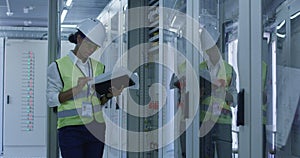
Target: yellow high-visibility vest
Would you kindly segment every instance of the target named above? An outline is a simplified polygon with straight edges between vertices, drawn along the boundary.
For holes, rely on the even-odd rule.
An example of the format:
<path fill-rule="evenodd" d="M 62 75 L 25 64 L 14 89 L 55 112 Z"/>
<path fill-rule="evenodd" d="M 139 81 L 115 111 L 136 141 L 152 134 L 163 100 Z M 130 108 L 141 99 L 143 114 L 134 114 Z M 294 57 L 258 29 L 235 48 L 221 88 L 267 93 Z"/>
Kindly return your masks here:
<path fill-rule="evenodd" d="M 87 86 L 85 86 L 81 92 L 74 97 L 74 98 L 62 103 L 58 108 L 58 118 L 57 127 L 58 129 L 66 126 L 75 125 L 81 125 L 86 124 L 91 122 L 95 119 L 98 123 L 103 123 L 104 121 L 101 104 L 95 93 L 93 94 L 89 94 Z M 63 92 L 68 90 L 77 85 L 78 78 L 81 77 L 85 77 L 85 76 L 76 64 L 75 66 L 69 56 L 66 56 L 62 58 L 57 60 L 56 61 L 61 78 L 63 85 Z M 104 69 L 104 65 L 101 63 L 93 59 L 90 59 L 93 77 L 97 76 L 103 73 Z M 93 106 L 93 116 L 89 117 L 81 116 L 82 110 L 82 103 L 86 101 L 91 102 Z"/>
<path fill-rule="evenodd" d="M 267 65 L 263 60 L 262 65 L 262 87 L 263 89 L 267 88 L 265 87 L 266 85 L 266 81 L 267 69 Z M 262 106 L 263 118 L 263 124 L 266 124 L 267 120 L 267 104 L 263 104 Z"/>
<path fill-rule="evenodd" d="M 201 122 L 204 121 L 205 116 L 213 116 L 213 114 L 207 110 L 211 105 L 212 107 L 214 103 L 218 103 L 222 109 L 220 114 L 216 121 L 217 123 L 224 124 L 231 124 L 232 122 L 232 115 L 230 105 L 228 105 L 224 99 L 226 98 L 219 98 L 212 96 L 208 96 L 202 100 L 200 104 L 200 120 Z M 226 81 L 226 85 L 225 90 L 227 90 L 227 87 L 230 85 L 232 77 L 233 69 L 231 65 L 224 61 L 224 66 L 223 70 L 221 67 L 217 75 L 218 79 L 223 79 Z M 200 64 L 200 70 L 207 70 L 208 68 L 207 64 L 205 61 Z M 215 118 L 213 117 L 212 117 L 210 118 Z"/>

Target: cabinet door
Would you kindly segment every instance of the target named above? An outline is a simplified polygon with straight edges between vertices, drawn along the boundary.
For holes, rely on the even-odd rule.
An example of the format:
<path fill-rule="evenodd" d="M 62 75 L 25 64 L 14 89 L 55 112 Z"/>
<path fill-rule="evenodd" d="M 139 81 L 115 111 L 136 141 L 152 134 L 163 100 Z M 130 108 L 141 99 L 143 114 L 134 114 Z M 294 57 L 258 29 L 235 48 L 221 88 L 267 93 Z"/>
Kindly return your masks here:
<path fill-rule="evenodd" d="M 46 156 L 46 111 L 47 107 L 46 100 L 46 80 L 47 56 L 47 41 L 21 40 L 7 40 L 5 44 L 5 69 L 4 73 L 5 77 L 4 84 L 5 89 L 4 92 L 4 145 L 4 155 L 9 156 L 20 156 L 18 154 L 30 156 Z M 25 152 L 18 152 L 23 151 Z"/>
<path fill-rule="evenodd" d="M 264 143 L 267 149 L 267 154 L 275 155 L 275 157 L 287 157 L 292 158 L 299 157 L 300 153 L 298 149 L 300 140 L 299 135 L 300 131 L 299 124 L 300 126 L 299 112 L 300 114 L 299 93 L 300 89 L 296 85 L 300 78 L 300 66 L 299 62 L 300 57 L 298 53 L 300 49 L 299 44 L 299 24 L 300 20 L 299 16 L 300 6 L 300 1 L 286 1 L 279 6 L 276 15 L 276 19 L 274 27 L 276 27 L 272 33 L 271 46 L 272 53 L 268 56 L 271 61 L 268 65 L 269 65 L 270 74 L 269 81 L 267 84 L 267 88 L 269 89 L 267 114 L 266 131 L 265 135 L 266 139 Z"/>

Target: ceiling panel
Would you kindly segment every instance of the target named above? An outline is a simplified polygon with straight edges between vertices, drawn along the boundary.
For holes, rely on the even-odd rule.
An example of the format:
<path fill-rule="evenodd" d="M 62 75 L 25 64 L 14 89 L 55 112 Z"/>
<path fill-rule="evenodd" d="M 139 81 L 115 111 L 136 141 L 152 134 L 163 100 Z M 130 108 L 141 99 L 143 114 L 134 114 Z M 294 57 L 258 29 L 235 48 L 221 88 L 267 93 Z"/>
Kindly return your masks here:
<path fill-rule="evenodd" d="M 32 26 L 45 27 L 47 26 L 48 14 L 48 1 L 46 0 L 8 0 L 10 8 L 10 10 L 13 14 L 9 17 L 6 13 L 8 10 L 7 6 L 6 1 L 4 2 L 4 6 L 1 10 L 0 15 L 0 25 L 3 26 Z"/>
<path fill-rule="evenodd" d="M 8 0 L 11 12 L 14 13 L 10 16 L 7 15 L 7 10 L 8 12 L 6 0 L 0 0 L 0 36 L 7 35 L 14 35 L 14 39 L 18 36 L 27 36 L 32 33 L 32 37 L 35 31 L 31 29 L 29 32 L 27 28 L 45 28 L 47 31 L 48 21 L 48 0 Z M 67 15 L 65 19 L 64 24 L 77 24 L 86 18 L 92 17 L 96 18 L 111 0 L 73 0 L 72 5 L 69 7 L 64 6 L 68 11 Z M 41 30 L 37 31 L 37 37 L 41 36 Z M 23 28 L 21 32 L 20 29 L 15 29 L 19 27 Z M 63 4 L 67 0 L 61 0 Z M 44 35 L 45 30 L 43 30 Z"/>
<path fill-rule="evenodd" d="M 111 0 L 90 0 L 86 1 L 80 0 L 73 0 L 74 3 L 69 11 L 67 17 L 66 15 L 65 23 L 77 23 L 86 18 L 92 17 L 96 18 L 101 12 L 104 8 L 110 1 Z"/>
<path fill-rule="evenodd" d="M 4 0 L 0 0 L 0 6 L 6 6 L 6 1 Z"/>
<path fill-rule="evenodd" d="M 0 14 L 0 26 L 30 26 L 47 27 L 48 19 L 48 0 L 8 0 L 10 5 L 10 9 L 13 14 L 12 16 L 7 16 L 6 11 L 7 13 L 7 5 L 5 0 L 0 0 L 0 4 L 1 9 Z M 71 23 L 75 24 L 86 18 L 91 17 L 97 17 L 103 9 L 111 0 L 73 0 L 72 6 L 68 7 L 69 11 L 65 19 L 65 23 Z M 28 11 L 28 13 L 24 12 Z"/>

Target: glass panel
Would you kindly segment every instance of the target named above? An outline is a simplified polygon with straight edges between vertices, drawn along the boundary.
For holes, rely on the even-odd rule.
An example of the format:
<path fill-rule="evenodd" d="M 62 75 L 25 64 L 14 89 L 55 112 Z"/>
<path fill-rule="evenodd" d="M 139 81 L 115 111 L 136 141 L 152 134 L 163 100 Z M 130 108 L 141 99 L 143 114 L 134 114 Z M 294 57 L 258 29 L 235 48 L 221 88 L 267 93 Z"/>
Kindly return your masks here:
<path fill-rule="evenodd" d="M 274 16 L 279 5 L 279 1 L 276 1 L 275 5 L 271 5 L 266 2 L 263 2 L 263 8 L 267 8 L 263 12 L 263 18 L 265 26 L 264 30 L 264 34 L 262 42 L 262 67 L 261 71 L 262 77 L 262 106 L 263 140 L 263 157 L 274 157 L 275 151 L 276 120 L 276 64 L 278 60 L 276 62 L 276 54 L 284 56 L 283 53 L 283 46 L 286 50 L 285 42 L 286 44 L 286 22 L 283 17 L 276 19 L 276 23 L 273 16 Z"/>
<path fill-rule="evenodd" d="M 272 6 L 265 3 L 264 4 L 263 8 L 267 8 L 264 13 L 265 17 L 265 39 L 263 46 L 265 43 L 262 59 L 266 64 L 266 78 L 262 88 L 266 99 L 263 107 L 264 129 L 264 138 L 263 142 L 264 148 L 264 157 L 299 157 L 300 153 L 298 149 L 300 140 L 299 136 L 300 132 L 299 127 L 299 93 L 300 89 L 296 86 L 300 79 L 300 66 L 299 62 L 300 57 L 299 53 L 300 47 L 299 48 L 300 22 L 300 18 L 298 17 L 300 8 L 300 3 L 296 1 L 291 1 L 277 0 Z M 264 71 L 264 67 L 262 67 L 262 74 Z"/>
<path fill-rule="evenodd" d="M 239 86 L 237 53 L 238 39 L 238 8 L 239 4 L 237 0 L 223 1 L 215 1 L 201 0 L 200 3 L 199 23 L 203 29 L 200 34 L 201 48 L 203 54 L 199 68 L 200 80 L 200 101 L 199 105 L 200 115 L 200 145 L 199 154 L 201 158 L 214 158 L 216 157 L 229 158 L 237 156 L 238 146 L 238 128 L 235 121 L 236 119 L 237 92 Z M 209 75 L 208 79 L 210 83 L 205 78 L 205 73 Z M 215 44 L 218 47 L 214 47 Z M 206 35 L 207 32 L 209 36 Z"/>
<path fill-rule="evenodd" d="M 262 103 L 263 135 L 263 157 L 274 157 L 275 151 L 276 122 L 276 106 L 277 102 L 276 97 L 276 88 L 276 68 L 277 62 L 283 63 L 283 61 L 278 61 L 278 55 L 285 56 L 284 53 L 286 49 L 286 27 L 287 25 L 284 17 L 280 16 L 274 22 L 274 16 L 279 5 L 279 1 L 276 1 L 275 5 L 271 5 L 266 2 L 263 2 L 263 8 L 267 8 L 263 12 L 263 18 L 265 26 L 264 29 L 264 34 L 262 42 L 262 49 L 263 47 L 262 56 L 262 67 L 261 71 L 262 75 Z"/>
<path fill-rule="evenodd" d="M 297 85 L 297 83 L 300 79 L 300 65 L 299 61 L 300 57 L 300 48 L 299 44 L 300 40 L 300 18 L 299 16 L 300 6 L 298 2 L 298 8 L 297 12 L 293 14 L 290 18 L 291 22 L 291 44 L 290 42 L 291 50 L 291 66 L 295 74 L 290 74 L 291 80 L 293 82 L 290 82 L 291 86 Z M 291 88 L 290 92 L 291 92 L 293 99 L 295 99 L 293 103 L 295 106 L 292 105 L 294 114 L 291 132 L 290 134 L 291 140 L 291 153 L 293 156 L 300 157 L 300 153 L 299 149 L 300 143 L 300 111 L 299 92 L 299 88 L 295 88 L 295 89 Z"/>

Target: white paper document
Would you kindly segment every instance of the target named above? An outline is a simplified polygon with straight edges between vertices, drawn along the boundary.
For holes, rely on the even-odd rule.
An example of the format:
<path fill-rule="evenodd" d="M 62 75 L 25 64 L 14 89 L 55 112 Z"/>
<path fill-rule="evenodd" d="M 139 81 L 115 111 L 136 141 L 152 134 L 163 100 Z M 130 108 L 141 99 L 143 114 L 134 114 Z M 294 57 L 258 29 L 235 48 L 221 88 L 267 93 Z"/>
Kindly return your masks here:
<path fill-rule="evenodd" d="M 276 145 L 280 147 L 281 147 L 285 146 L 290 132 L 295 115 L 299 100 L 300 90 L 299 82 L 300 80 L 300 70 L 295 68 L 285 67 L 281 66 L 277 66 L 277 110 L 276 108 L 277 114 L 277 118 L 276 116 L 277 124 L 276 123 L 277 131 L 277 136 Z"/>

